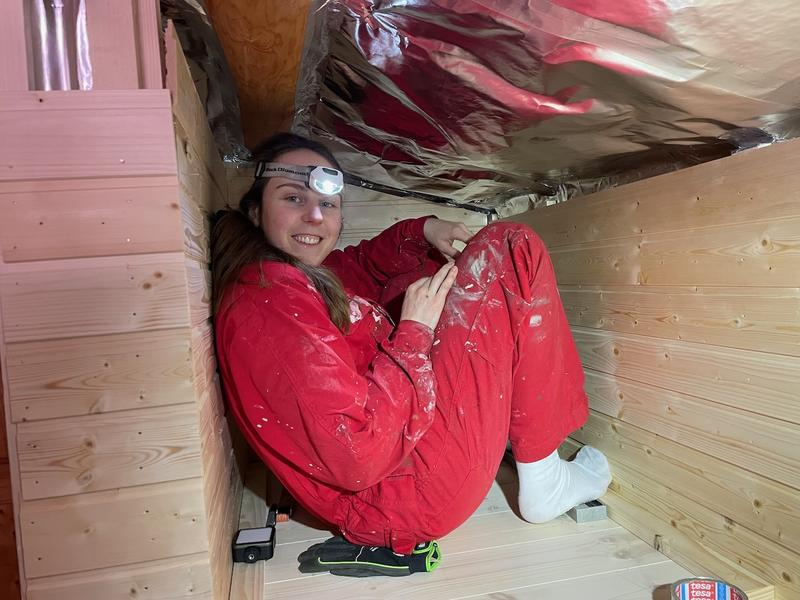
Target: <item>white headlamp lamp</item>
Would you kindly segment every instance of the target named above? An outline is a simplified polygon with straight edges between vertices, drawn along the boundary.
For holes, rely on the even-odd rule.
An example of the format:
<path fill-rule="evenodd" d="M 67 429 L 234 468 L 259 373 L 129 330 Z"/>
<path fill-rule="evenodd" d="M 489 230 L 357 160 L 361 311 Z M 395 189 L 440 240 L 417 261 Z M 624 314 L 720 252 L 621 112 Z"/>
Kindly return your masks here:
<path fill-rule="evenodd" d="M 302 182 L 312 190 L 324 195 L 336 195 L 342 193 L 344 186 L 344 178 L 342 172 L 333 168 L 321 166 L 300 166 L 277 163 L 258 162 L 256 168 L 255 179 L 267 177 L 283 177 Z"/>

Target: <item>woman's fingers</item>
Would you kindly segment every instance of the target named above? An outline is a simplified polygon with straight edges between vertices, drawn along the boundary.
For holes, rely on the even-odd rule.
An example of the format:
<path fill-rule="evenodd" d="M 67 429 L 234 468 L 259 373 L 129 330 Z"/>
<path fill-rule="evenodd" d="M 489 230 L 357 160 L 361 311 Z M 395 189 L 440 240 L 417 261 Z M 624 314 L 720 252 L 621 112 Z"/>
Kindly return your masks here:
<path fill-rule="evenodd" d="M 428 289 L 432 295 L 439 293 L 449 276 L 454 281 L 457 270 L 454 263 L 447 263 L 440 268 L 430 279 L 428 283 Z M 451 282 L 444 291 L 446 293 L 452 285 L 452 280 Z"/>

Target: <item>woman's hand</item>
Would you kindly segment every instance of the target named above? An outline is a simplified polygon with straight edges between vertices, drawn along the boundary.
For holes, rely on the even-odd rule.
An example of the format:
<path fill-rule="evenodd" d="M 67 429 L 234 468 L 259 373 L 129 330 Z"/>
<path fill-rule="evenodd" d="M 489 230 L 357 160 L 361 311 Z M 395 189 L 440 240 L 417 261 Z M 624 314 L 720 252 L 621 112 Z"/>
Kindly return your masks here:
<path fill-rule="evenodd" d="M 447 295 L 456 280 L 457 268 L 454 263 L 448 262 L 437 271 L 433 276 L 420 279 L 408 286 L 401 311 L 401 320 L 413 320 L 424 324 L 432 329 L 436 327 L 442 313 Z"/>
<path fill-rule="evenodd" d="M 433 218 L 428 218 L 424 224 L 424 234 L 425 238 L 429 243 L 440 251 L 447 257 L 454 259 L 458 257 L 460 253 L 453 245 L 454 241 L 458 240 L 466 243 L 474 236 L 467 228 L 465 224 L 459 222 L 455 222 Z"/>

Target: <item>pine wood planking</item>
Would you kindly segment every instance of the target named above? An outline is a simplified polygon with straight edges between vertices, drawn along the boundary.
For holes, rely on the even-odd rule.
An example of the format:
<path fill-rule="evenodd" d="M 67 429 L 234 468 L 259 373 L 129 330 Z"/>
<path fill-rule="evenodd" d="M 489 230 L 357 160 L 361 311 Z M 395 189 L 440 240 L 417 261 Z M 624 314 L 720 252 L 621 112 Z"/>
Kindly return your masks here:
<path fill-rule="evenodd" d="M 558 286 L 569 322 L 576 326 L 729 347 L 800 356 L 800 289 L 795 288 L 627 286 Z"/>
<path fill-rule="evenodd" d="M 732 462 L 742 468 L 796 488 L 800 499 L 800 449 L 797 445 L 798 427 L 789 423 L 661 388 L 593 371 L 587 370 L 586 389 L 590 399 L 590 406 L 602 413 L 647 430 L 720 459 Z"/>
<path fill-rule="evenodd" d="M 0 147 L 0 181 L 48 179 L 174 175 L 176 170 L 169 92 L 165 90 L 97 91 L 10 92 L 3 94 L 4 104 L 0 112 L 0 136 L 5 141 Z"/>
<path fill-rule="evenodd" d="M 170 24 L 165 36 L 167 54 L 166 61 L 169 66 L 167 84 L 172 94 L 172 109 L 176 126 L 176 141 L 180 145 L 178 154 L 185 154 L 193 170 L 188 172 L 202 173 L 204 170 L 210 177 L 211 184 L 216 187 L 214 194 L 223 202 L 227 194 L 227 176 L 226 169 L 222 161 L 209 125 L 203 102 L 200 98 L 185 56 L 174 32 L 174 27 Z M 208 198 L 205 193 L 199 197 Z"/>
<path fill-rule="evenodd" d="M 752 598 L 763 600 L 774 600 L 774 588 L 765 581 L 746 571 L 729 558 L 727 553 L 717 554 L 704 547 L 697 532 L 690 530 L 691 520 L 671 507 L 643 492 L 636 498 L 627 498 L 620 495 L 621 486 L 628 486 L 629 482 L 616 476 L 618 468 L 623 469 L 616 461 L 610 460 L 612 473 L 616 475 L 602 501 L 608 507 L 609 517 L 643 540 L 650 540 L 653 546 L 680 565 L 686 568 L 696 576 L 721 578 L 742 588 Z M 580 446 L 569 438 L 561 448 L 566 452 L 572 452 Z"/>
<path fill-rule="evenodd" d="M 797 139 L 754 150 L 748 150 L 729 157 L 569 200 L 543 210 L 536 210 L 515 216 L 512 220 L 529 224 L 551 249 L 574 244 L 661 233 L 800 216 L 800 174 L 794 166 L 800 159 L 800 144 Z"/>
<path fill-rule="evenodd" d="M 6 351 L 10 397 L 11 420 L 15 422 L 83 415 L 192 402 L 194 398 L 191 376 L 191 360 L 188 328 L 174 329 L 7 344 Z"/>
<path fill-rule="evenodd" d="M 114 600 L 128 600 L 139 597 L 144 598 L 178 600 L 213 600 L 207 553 L 202 552 L 171 558 L 88 571 L 72 574 L 38 578 L 28 581 L 27 600 L 63 600 L 67 598 Z"/>
<path fill-rule="evenodd" d="M 186 306 L 186 276 L 182 253 L 159 254 L 21 263 L 5 265 L 0 273 L 0 292 L 3 298 L 3 317 L 5 342 L 14 342 L 176 328 L 188 325 L 188 312 Z"/>
<path fill-rule="evenodd" d="M 3 4 L 3 17 L 0 21 L 0 106 L 5 100 L 3 92 L 29 90 L 29 72 L 32 68 L 28 59 L 28 44 L 26 39 L 25 4 L 24 0 L 6 0 Z"/>
<path fill-rule="evenodd" d="M 707 506 L 747 528 L 787 547 L 793 553 L 800 554 L 800 507 L 797 502 L 798 492 L 792 488 L 741 468 L 737 465 L 711 456 L 663 437 L 657 434 L 606 416 L 593 410 L 587 423 L 571 436 L 578 441 L 596 446 L 605 453 L 614 465 L 622 465 L 642 473 L 661 484 L 673 488 L 700 505 Z"/>
<path fill-rule="evenodd" d="M 562 581 L 545 583 L 529 586 L 507 589 L 500 580 L 496 592 L 474 596 L 468 593 L 460 598 L 474 600 L 577 600 L 583 598 L 594 600 L 651 600 L 656 599 L 667 600 L 661 592 L 668 584 L 692 576 L 687 570 L 672 562 L 668 561 L 613 572 L 593 575 L 585 577 L 578 576 Z"/>
<path fill-rule="evenodd" d="M 656 483 L 639 471 L 632 471 L 620 465 L 614 465 L 615 483 L 612 496 L 624 499 L 627 503 L 644 507 L 662 523 L 662 539 L 668 544 L 672 543 L 671 533 L 676 530 L 698 540 L 704 562 L 707 556 L 719 561 L 719 567 L 712 567 L 711 561 L 702 563 L 717 576 L 743 588 L 746 593 L 750 590 L 765 587 L 761 581 L 774 582 L 777 598 L 793 598 L 800 594 L 800 556 L 763 536 L 744 527 L 735 521 L 689 499 L 673 488 Z"/>
<path fill-rule="evenodd" d="M 585 576 L 663 562 L 663 556 L 623 529 L 593 531 L 570 537 L 570 543 L 565 547 L 563 539 L 559 537 L 500 546 L 492 549 L 492 560 L 486 560 L 487 552 L 481 548 L 459 553 L 444 553 L 445 564 L 433 573 L 407 578 L 384 578 L 355 580 L 332 576 L 328 574 L 304 576 L 266 584 L 264 597 L 273 600 L 321 595 L 332 600 L 357 597 L 364 600 L 390 598 L 456 598 L 460 596 L 495 592 L 501 580 L 504 588 L 511 589 L 572 578 L 579 574 Z"/>
<path fill-rule="evenodd" d="M 800 217 L 670 232 L 627 238 L 582 243 L 552 248 L 550 253 L 560 284 L 575 285 L 670 285 L 780 287 L 800 287 L 800 271 L 796 268 L 800 257 Z"/>
<path fill-rule="evenodd" d="M 139 81 L 136 30 L 133 0 L 124 0 L 111 3 L 102 2 L 89 4 L 86 8 L 87 34 L 89 41 L 89 54 L 92 66 L 92 89 L 139 89 Z"/>
<path fill-rule="evenodd" d="M 584 367 L 598 371 L 686 394 L 793 423 L 800 423 L 800 416 L 797 410 L 797 382 L 800 371 L 800 358 L 679 341 L 573 327 L 572 332 Z"/>
<path fill-rule="evenodd" d="M 182 249 L 177 185 L 174 178 L 155 177 L 134 179 L 130 178 L 82 180 L 57 180 L 21 182 L 0 185 L 0 207 L 5 217 L 0 223 L 0 235 L 3 257 L 6 262 L 177 251 Z"/>
<path fill-rule="evenodd" d="M 201 476 L 200 446 L 196 409 L 192 404 L 187 404 L 26 423 L 17 424 L 17 447 L 22 494 L 24 501 L 112 489 L 116 487 L 142 485 Z"/>
<path fill-rule="evenodd" d="M 32 578 L 94 570 L 205 552 L 208 548 L 201 478 L 185 480 L 26 502 L 21 505 L 21 527 L 27 577 Z"/>
<path fill-rule="evenodd" d="M 160 37 L 161 25 L 160 4 L 159 0 L 133 0 L 133 5 L 136 22 L 137 55 L 139 82 L 139 88 L 158 89 L 164 88 Z"/>

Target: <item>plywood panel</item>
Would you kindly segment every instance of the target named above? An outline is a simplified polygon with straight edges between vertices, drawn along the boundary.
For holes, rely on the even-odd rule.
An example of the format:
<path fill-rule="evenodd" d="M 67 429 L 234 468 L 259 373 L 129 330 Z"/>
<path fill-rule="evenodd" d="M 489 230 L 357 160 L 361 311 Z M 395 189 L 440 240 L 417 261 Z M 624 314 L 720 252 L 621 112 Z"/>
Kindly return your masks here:
<path fill-rule="evenodd" d="M 560 286 L 559 290 L 568 319 L 572 325 L 669 339 L 800 356 L 800 288 L 711 287 L 587 286 Z"/>
<path fill-rule="evenodd" d="M 212 596 L 207 552 L 107 569 L 89 571 L 75 574 L 40 578 L 30 581 L 27 588 L 27 600 L 63 600 L 69 598 L 108 600 L 128 600 L 132 598 L 174 600 L 212 600 Z"/>
<path fill-rule="evenodd" d="M 0 147 L 0 180 L 144 176 L 175 174 L 176 168 L 169 93 L 165 90 L 99 91 L 23 92 L 4 94 L 0 120 L 0 134 L 4 142 Z"/>
<path fill-rule="evenodd" d="M 0 237 L 4 261 L 9 262 L 78 257 L 178 251 L 182 248 L 177 186 L 173 177 L 66 180 L 17 182 L 0 187 L 0 209 L 5 217 L 0 222 Z"/>
<path fill-rule="evenodd" d="M 687 497 L 704 506 L 713 507 L 722 515 L 735 519 L 740 524 L 779 542 L 795 553 L 800 553 L 800 506 L 797 501 L 797 491 L 781 483 L 772 481 L 759 474 L 742 469 L 733 463 L 718 459 L 635 426 L 613 419 L 593 410 L 586 425 L 572 435 L 578 442 L 594 445 L 604 452 L 614 465 L 621 464 L 646 474 L 655 481 L 673 487 Z"/>
<path fill-rule="evenodd" d="M 19 424 L 17 428 L 17 447 L 22 493 L 25 500 L 74 494 L 195 477 L 201 476 L 200 453 L 196 410 L 193 404 L 125 411 L 113 414 L 66 418 Z"/>
<path fill-rule="evenodd" d="M 307 0 L 284 2 L 277 0 L 214 0 L 205 4 L 224 49 L 226 57 L 237 83 L 246 144 L 251 148 L 268 135 L 288 128 L 291 124 L 296 83 L 303 44 L 305 25 L 311 2 Z"/>
<path fill-rule="evenodd" d="M 189 329 L 176 329 L 9 344 L 6 351 L 11 417 L 14 422 L 90 414 L 190 402 L 194 400 L 189 343 Z"/>
<path fill-rule="evenodd" d="M 22 539 L 25 550 L 25 566 L 28 577 L 34 578 L 83 571 L 199 553 L 207 551 L 206 526 L 203 506 L 202 481 L 198 478 L 161 484 L 123 488 L 117 490 L 27 502 L 21 508 Z"/>
<path fill-rule="evenodd" d="M 572 331 L 584 367 L 709 400 L 774 418 L 796 423 L 800 422 L 800 415 L 797 410 L 797 374 L 800 370 L 800 360 L 796 357 L 717 347 L 681 341 L 676 342 L 654 338 L 573 327 Z"/>
<path fill-rule="evenodd" d="M 634 285 L 639 284 L 666 285 L 795 287 L 800 285 L 800 273 L 796 267 L 800 254 L 800 218 L 785 219 L 689 230 L 614 240 L 583 243 L 551 249 L 551 256 L 560 284 L 579 285 Z"/>
<path fill-rule="evenodd" d="M 92 88 L 96 90 L 139 89 L 136 30 L 133 0 L 118 0 L 114 2 L 94 2 L 86 4 L 87 33 L 89 41 L 89 52 L 92 68 Z"/>
<path fill-rule="evenodd" d="M 95 335 L 167 328 L 177 328 L 189 324 L 186 306 L 185 275 L 182 253 L 133 256 L 67 260 L 7 265 L 0 276 L 0 289 L 3 295 L 3 317 L 5 340 L 11 342 Z"/>
<path fill-rule="evenodd" d="M 2 92 L 6 91 L 29 90 L 27 50 L 24 4 L 24 0 L 6 0 L 3 4 L 3 17 L 0 21 L 0 106 L 4 99 Z"/>
<path fill-rule="evenodd" d="M 593 371 L 586 370 L 586 388 L 590 400 L 590 406 L 602 413 L 647 430 L 748 470 L 796 488 L 800 499 L 800 449 L 797 425 L 657 387 Z"/>
<path fill-rule="evenodd" d="M 795 166 L 800 146 L 798 139 L 758 149 L 742 152 L 723 160 L 712 161 L 690 168 L 574 199 L 569 202 L 515 216 L 514 220 L 532 225 L 550 248 L 567 245 L 665 232 L 779 219 L 800 216 L 800 175 Z"/>

